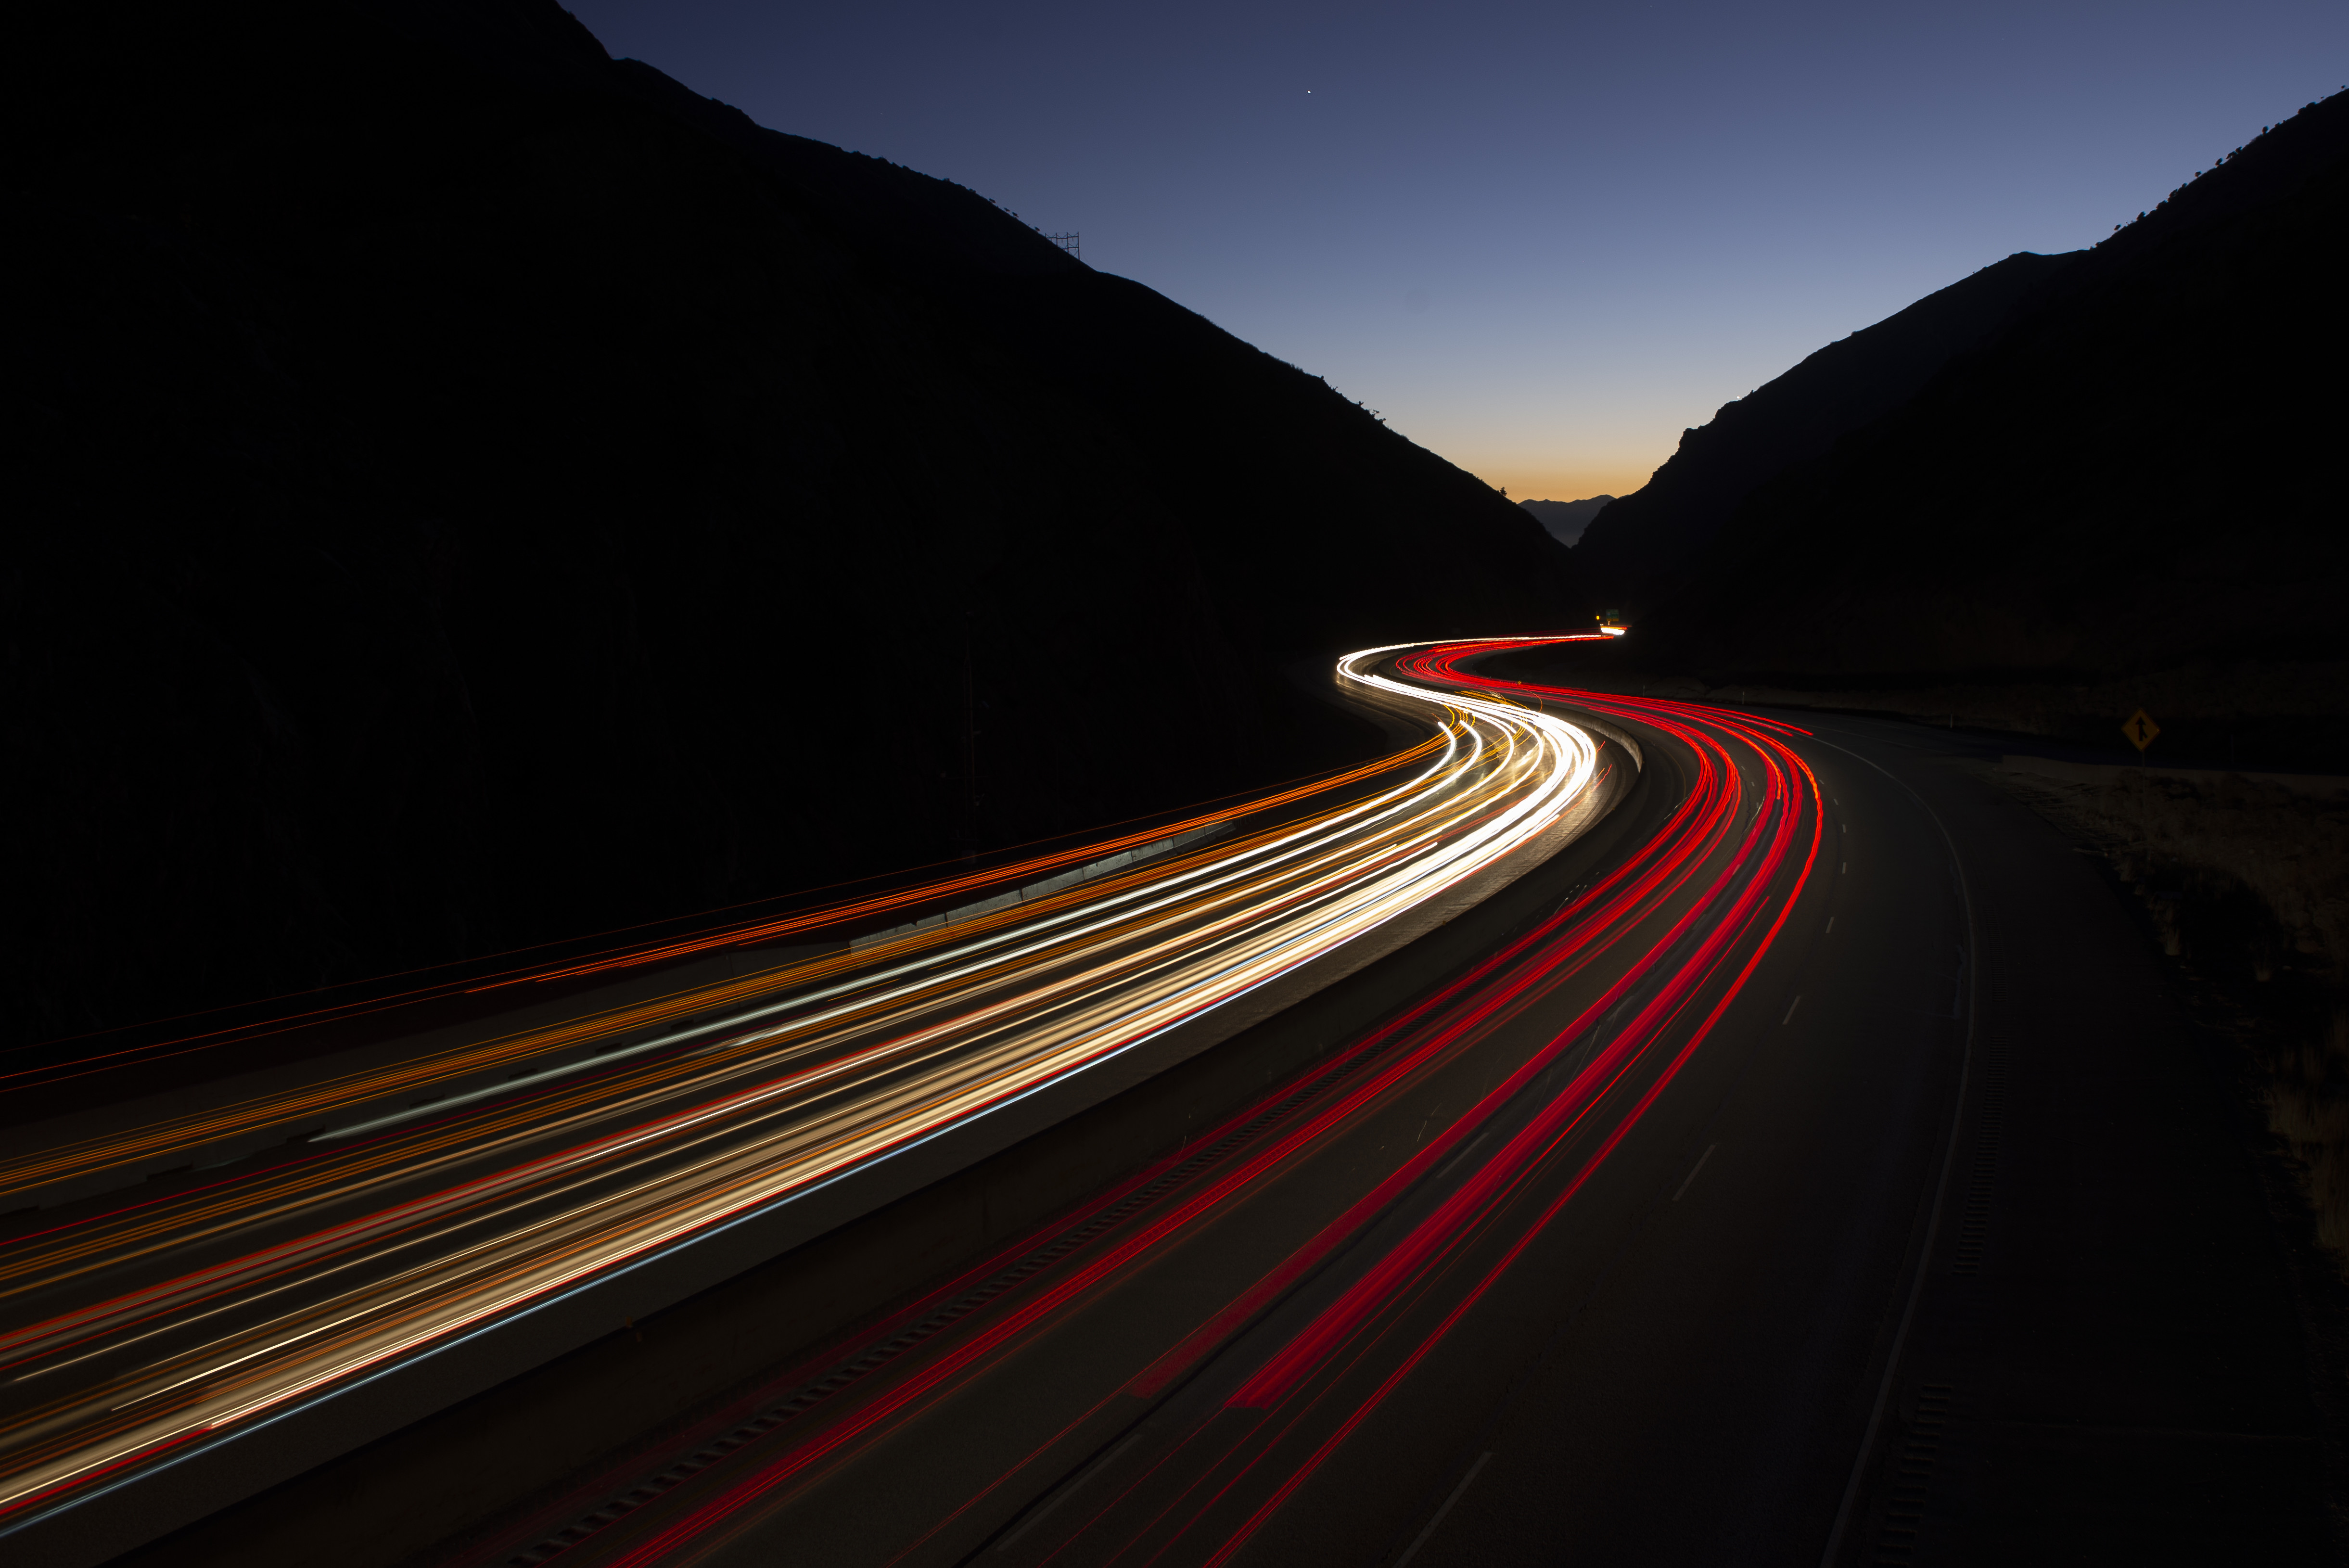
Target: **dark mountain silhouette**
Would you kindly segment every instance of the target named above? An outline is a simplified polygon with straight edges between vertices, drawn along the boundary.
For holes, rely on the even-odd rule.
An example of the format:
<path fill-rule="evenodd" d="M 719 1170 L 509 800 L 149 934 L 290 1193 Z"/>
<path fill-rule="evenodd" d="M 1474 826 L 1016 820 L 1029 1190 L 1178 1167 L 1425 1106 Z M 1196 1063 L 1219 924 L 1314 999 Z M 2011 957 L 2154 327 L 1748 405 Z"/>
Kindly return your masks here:
<path fill-rule="evenodd" d="M 2168 755 L 2224 753 L 2256 730 L 2257 748 L 2312 767 L 2348 754 L 2340 630 L 2349 593 L 2349 545 L 2337 457 L 2349 403 L 2338 368 L 2349 339 L 2339 259 L 2349 246 L 2349 96 L 2336 96 L 2271 129 L 2096 248 L 2064 258 L 2014 258 L 1817 356 L 1745 402 L 1756 411 L 1775 393 L 1789 438 L 1775 472 L 1744 447 L 1730 414 L 1691 438 L 1649 488 L 1608 508 L 1577 552 L 1602 593 L 1627 581 L 1647 584 L 1629 660 L 1713 681 L 1888 688 L 1963 681 L 2033 686 L 2037 728 L 2067 690 L 2096 693 L 2092 731 L 2106 744 L 2138 691 L 2161 691 Z M 1922 309 L 1984 284 L 2026 261 L 2030 284 L 1977 310 L 1921 387 L 1872 418 L 1837 386 L 1797 399 L 1797 378 Z M 1640 538 L 1641 515 L 1658 519 L 1656 537 Z"/>
<path fill-rule="evenodd" d="M 1678 449 L 1640 490 L 1613 501 L 1589 525 L 1578 547 L 1577 563 L 1589 590 L 1620 606 L 1644 608 L 1671 591 L 1754 486 L 1790 466 L 1826 454 L 1838 438 L 1908 401 L 1956 356 L 1980 346 L 2011 319 L 2019 303 L 2071 259 L 2024 253 L 2005 259 L 1816 353 L 1747 397 L 1724 405 L 1708 425 L 1684 432 Z"/>
<path fill-rule="evenodd" d="M 1527 500 L 1518 503 L 1540 522 L 1547 531 L 1562 544 L 1571 547 L 1577 543 L 1594 517 L 1616 498 L 1605 494 L 1578 500 Z"/>
<path fill-rule="evenodd" d="M 1518 509 L 1329 389 L 1133 282 L 1094 273 L 974 192 L 882 161 L 767 129 L 602 46 L 547 0 L 408 5 L 238 0 L 223 7 L 51 7 L 12 39 L 8 87 L 23 292 L 11 419 L 20 442 L 5 618 L 12 773 L 8 1035 L 43 1037 L 687 913 L 1159 810 L 1375 752 L 1378 734 L 1296 693 L 1279 672 L 1304 655 L 1474 626 L 1543 626 L 1567 618 L 1566 555 Z"/>

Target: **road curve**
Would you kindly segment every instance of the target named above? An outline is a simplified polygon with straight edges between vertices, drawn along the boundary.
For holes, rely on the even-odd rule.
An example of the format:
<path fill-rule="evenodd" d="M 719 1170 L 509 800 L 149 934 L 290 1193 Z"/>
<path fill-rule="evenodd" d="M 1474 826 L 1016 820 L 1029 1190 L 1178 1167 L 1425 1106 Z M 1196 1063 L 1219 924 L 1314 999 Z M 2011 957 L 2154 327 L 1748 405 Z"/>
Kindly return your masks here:
<path fill-rule="evenodd" d="M 1589 725 L 1636 732 L 1651 766 L 1669 753 L 1674 781 L 1645 830 L 1572 887 L 1549 890 L 1493 945 L 1427 993 L 1063 1217 L 704 1416 L 696 1427 L 471 1543 L 457 1560 L 482 1563 L 761 1563 L 781 1550 L 827 1563 L 1394 1562 L 1412 1554 L 1485 1460 L 1459 1447 L 1554 1332 L 1538 1303 L 1566 1276 L 1602 1275 L 1652 1193 L 1645 1168 L 1661 1146 L 1685 1189 L 1713 1160 L 1682 1161 L 1686 1122 L 1754 1033 L 1752 1016 L 1785 1006 L 1771 971 L 1832 868 L 1827 804 L 1789 726 L 1712 708 L 1498 686 L 1464 667 L 1503 645 L 1485 641 L 1390 651 L 1392 679 L 1455 699 L 1566 706 Z"/>
<path fill-rule="evenodd" d="M 1769 715 L 1574 689 L 1579 648 L 1464 643 L 1392 651 L 1380 672 L 1429 692 L 1546 710 L 1606 738 L 1599 790 L 1635 748 L 1641 767 L 1602 825 L 1472 906 L 1421 905 L 1413 940 L 1314 998 L 861 1222 L 135 1553 L 122 1568 L 305 1568 L 327 1539 L 358 1568 L 399 1564 L 1356 1563 L 1394 1568 L 1551 1562 L 1840 1568 L 1862 1563 L 2333 1562 L 2322 1400 L 2339 1375 L 2305 1335 L 2221 1061 L 2176 1016 L 2143 934 L 2087 859 L 1994 786 L 2002 739 L 1839 716 Z"/>
<path fill-rule="evenodd" d="M 154 1492 L 158 1478 L 388 1378 L 611 1279 L 695 1248 L 895 1159 L 1094 1078 L 1226 1013 L 1381 941 L 1423 913 L 1533 864 L 1601 815 L 1612 798 L 1593 728 L 1508 699 L 1393 673 L 1412 649 L 1380 649 L 1344 661 L 1341 682 L 1434 731 L 1400 767 L 1230 810 L 1154 841 L 1158 855 L 1060 887 L 1028 885 L 843 953 L 619 1010 L 481 1038 L 424 1057 L 21 1151 L 0 1162 L 0 1210 L 64 1195 L 0 1248 L 0 1535 L 56 1561 L 91 1561 L 179 1522 L 169 1508 L 95 1508 Z M 159 1197 L 88 1191 L 171 1150 L 223 1150 L 302 1128 L 296 1142 Z"/>

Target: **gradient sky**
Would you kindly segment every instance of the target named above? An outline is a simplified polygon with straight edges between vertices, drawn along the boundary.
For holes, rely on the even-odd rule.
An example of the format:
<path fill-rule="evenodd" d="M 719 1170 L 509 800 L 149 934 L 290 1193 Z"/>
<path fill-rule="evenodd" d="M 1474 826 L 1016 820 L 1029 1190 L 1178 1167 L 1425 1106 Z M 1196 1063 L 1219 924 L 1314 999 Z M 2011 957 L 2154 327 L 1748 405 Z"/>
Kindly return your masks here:
<path fill-rule="evenodd" d="M 1048 231 L 1078 231 L 1088 263 L 1142 282 L 1384 413 L 1391 426 L 1518 497 L 1571 498 L 1635 490 L 1691 427 L 1821 346 L 2009 253 L 2089 245 L 2223 154 L 2349 78 L 2349 6 L 2337 0 L 2231 0 L 2227 4 L 1651 5 L 940 4 L 921 0 L 782 5 L 746 0 L 585 0 L 571 7 L 616 56 L 634 56 L 771 127 L 874 154 L 970 186 Z"/>

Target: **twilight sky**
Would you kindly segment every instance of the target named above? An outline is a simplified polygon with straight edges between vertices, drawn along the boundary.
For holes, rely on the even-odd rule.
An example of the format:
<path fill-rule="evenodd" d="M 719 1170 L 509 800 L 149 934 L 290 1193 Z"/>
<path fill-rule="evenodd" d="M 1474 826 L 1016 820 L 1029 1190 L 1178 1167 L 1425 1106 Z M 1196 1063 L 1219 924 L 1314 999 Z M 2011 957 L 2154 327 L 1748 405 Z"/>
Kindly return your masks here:
<path fill-rule="evenodd" d="M 2349 77 L 2349 6 L 2336 1 L 1899 4 L 1323 5 L 1197 0 L 1178 5 L 863 0 L 850 5 L 733 0 L 570 0 L 615 56 L 635 56 L 769 126 L 876 155 L 970 186 L 1049 232 L 1078 231 L 1089 264 L 1141 281 L 1383 413 L 1393 428 L 1516 496 L 1569 499 L 1635 490 L 1691 427 L 1819 347 L 2009 253 L 2089 245 L 2226 152 Z"/>

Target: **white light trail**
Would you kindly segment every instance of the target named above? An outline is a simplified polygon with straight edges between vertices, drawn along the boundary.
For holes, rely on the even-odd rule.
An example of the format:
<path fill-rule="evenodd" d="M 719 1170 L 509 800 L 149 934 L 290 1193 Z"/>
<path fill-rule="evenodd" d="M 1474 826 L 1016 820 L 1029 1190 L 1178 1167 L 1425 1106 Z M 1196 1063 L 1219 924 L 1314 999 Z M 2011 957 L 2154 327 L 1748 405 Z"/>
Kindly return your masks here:
<path fill-rule="evenodd" d="M 352 1380 L 999 1111 L 1271 985 L 1521 854 L 1561 827 L 1594 782 L 1599 744 L 1582 728 L 1543 712 L 1466 693 L 1433 694 L 1371 668 L 1415 644 L 1361 651 L 1338 663 L 1339 679 L 1419 713 L 1444 737 L 1442 753 L 1405 782 L 1291 822 L 876 945 L 853 972 L 592 1059 L 336 1130 L 314 1157 L 173 1201 L 145 1219 L 101 1219 L 0 1250 L 0 1295 L 18 1326 L 0 1333 L 0 1363 L 24 1369 L 1 1392 L 43 1378 L 0 1416 L 0 1532 L 11 1509 L 71 1502 L 78 1478 L 138 1465 L 190 1439 L 346 1386 Z M 173 1264 L 199 1240 L 214 1251 L 243 1226 L 373 1202 L 378 1208 L 205 1264 Z M 183 1342 L 150 1364 L 50 1383 L 46 1377 L 183 1330 Z M 273 1310 L 219 1332 L 222 1315 L 268 1302 Z M 136 1289 L 105 1284 L 132 1267 L 160 1276 Z M 306 1286 L 317 1299 L 285 1311 L 285 1293 Z M 713 1045 L 664 1057 L 661 1048 L 715 1037 Z M 383 1272 L 349 1279 L 355 1258 Z"/>

